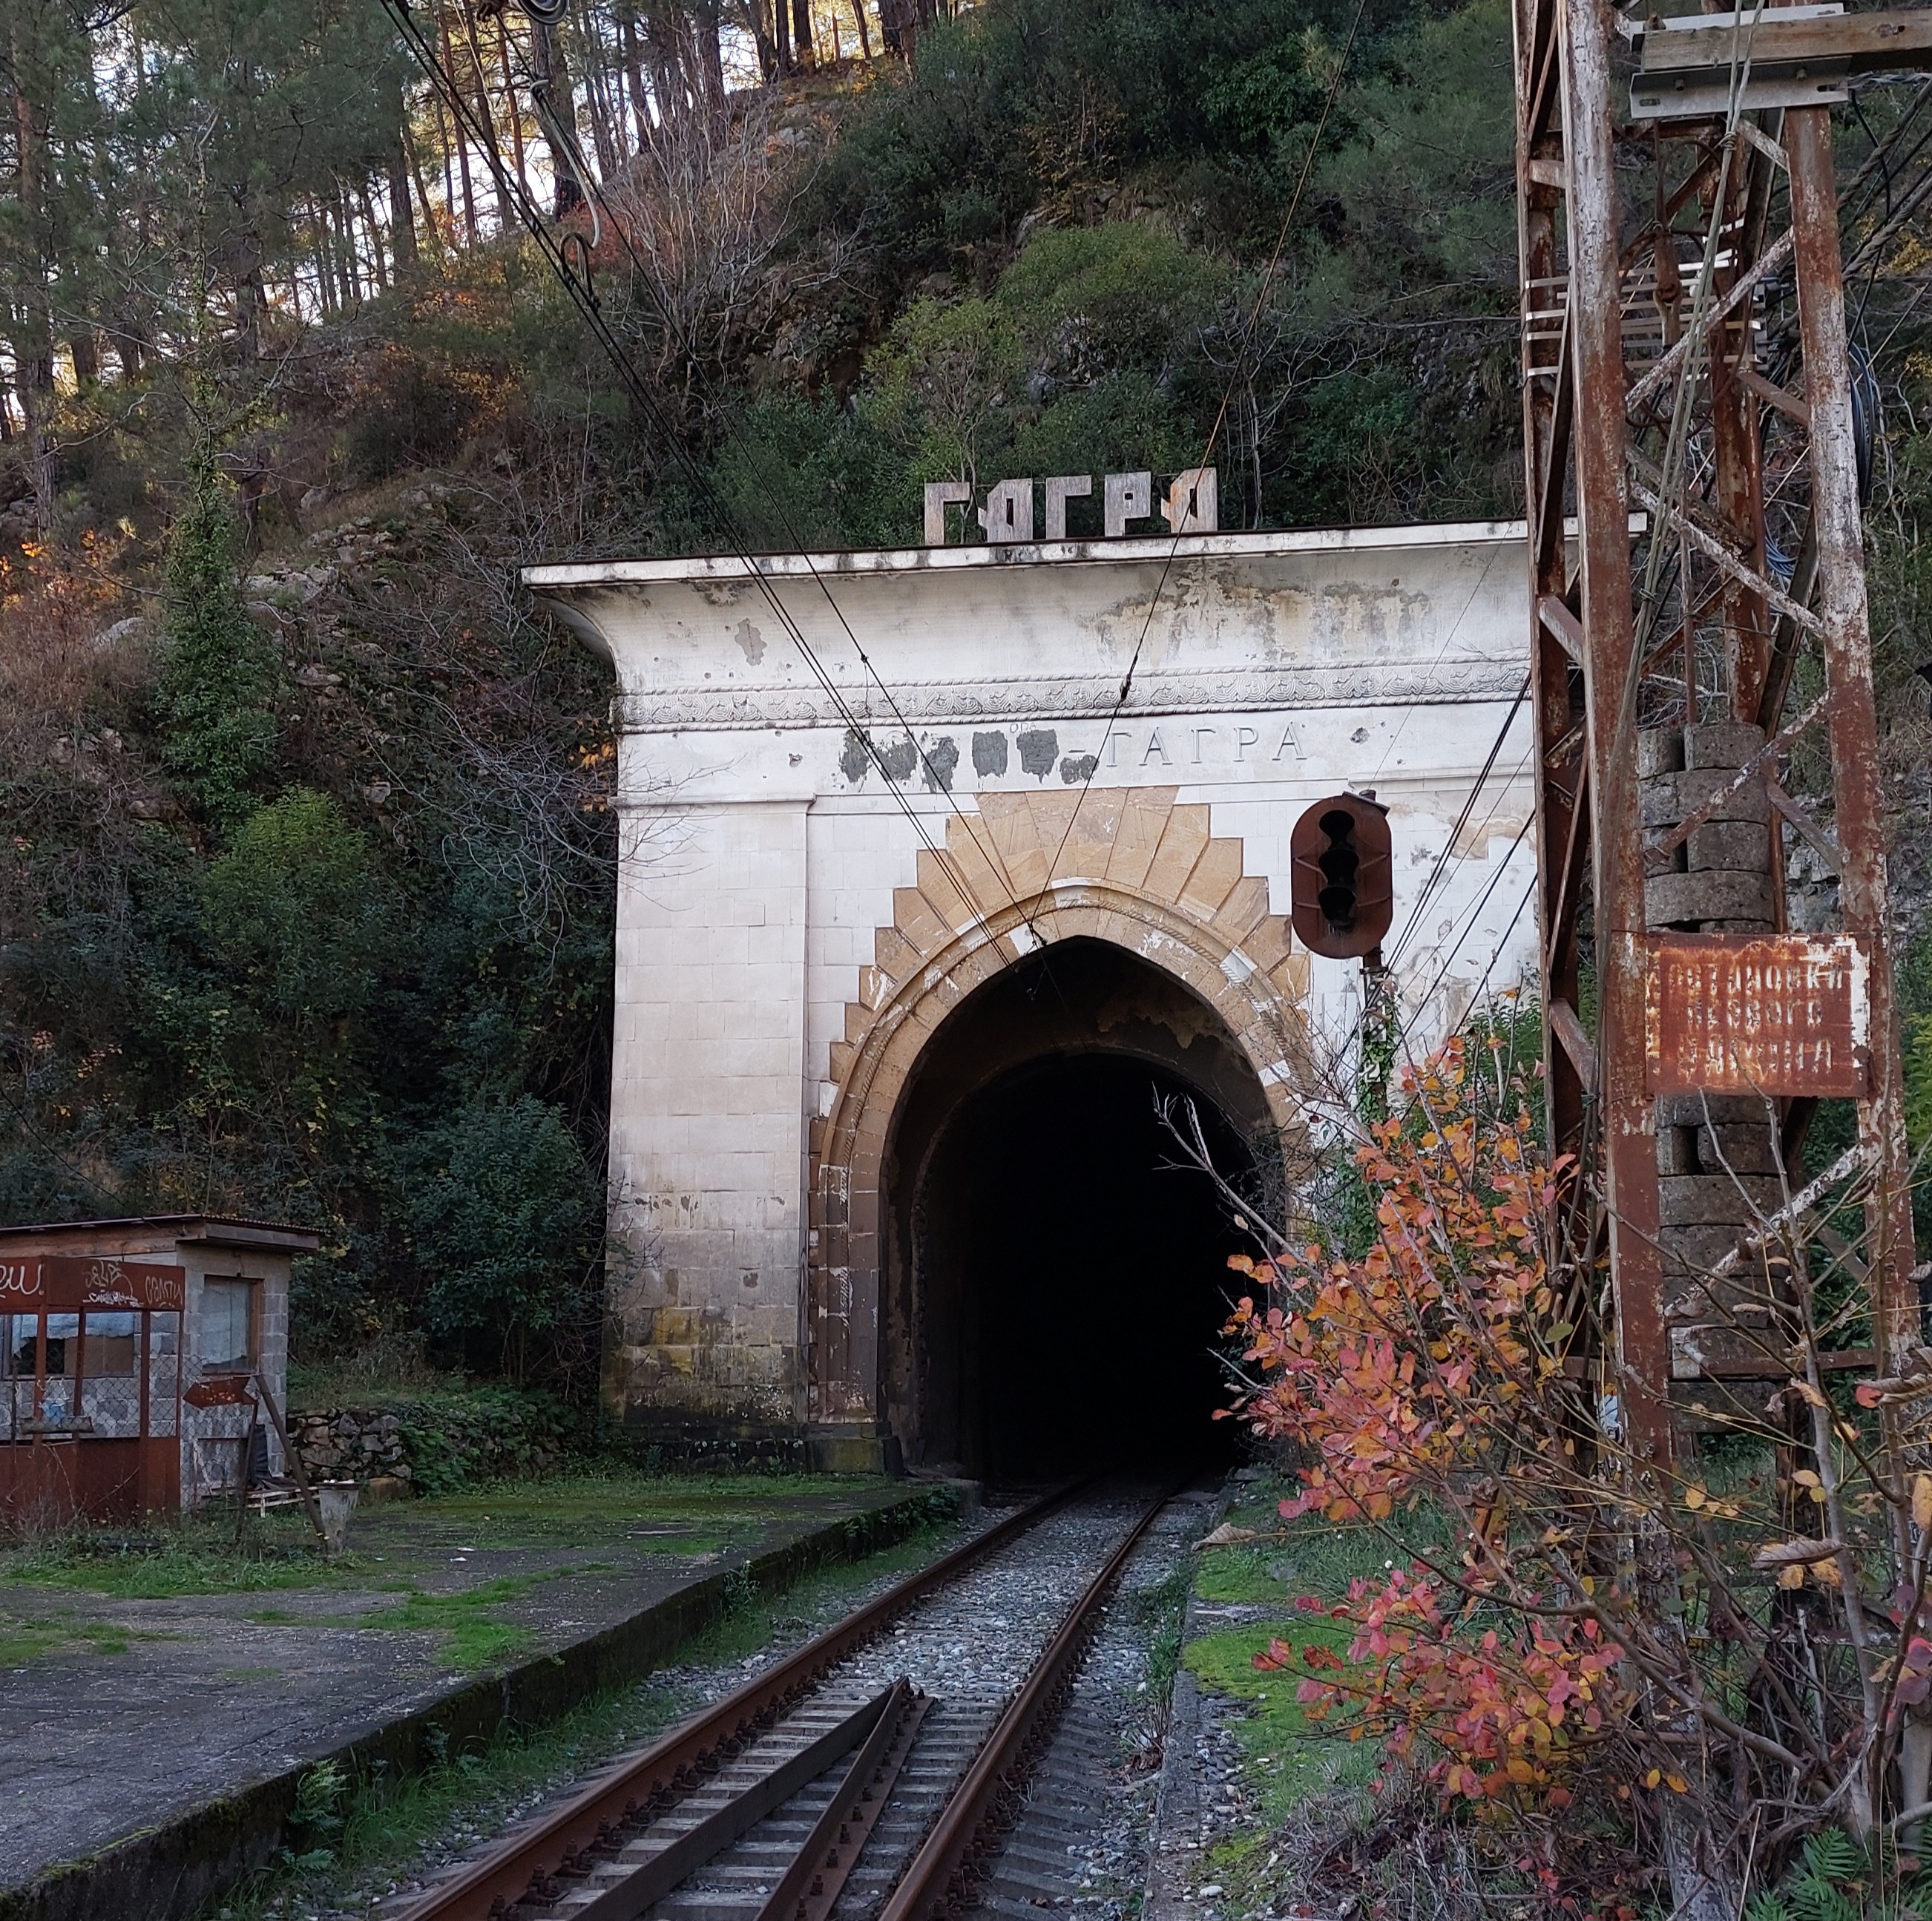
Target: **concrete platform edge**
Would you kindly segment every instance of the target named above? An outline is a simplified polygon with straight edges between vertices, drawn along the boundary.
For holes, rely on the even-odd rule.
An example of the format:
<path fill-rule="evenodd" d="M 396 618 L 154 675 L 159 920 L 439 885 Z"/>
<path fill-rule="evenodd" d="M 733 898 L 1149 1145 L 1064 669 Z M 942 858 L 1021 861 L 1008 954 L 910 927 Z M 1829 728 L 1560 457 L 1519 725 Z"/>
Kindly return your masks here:
<path fill-rule="evenodd" d="M 951 1494 L 929 1486 L 909 1489 L 875 1507 L 828 1523 L 735 1565 L 726 1565 L 619 1623 L 507 1670 L 474 1676 L 417 1712 L 370 1725 L 348 1741 L 81 1859 L 54 1866 L 0 1893 L 0 1921 L 99 1921 L 104 1915 L 142 1916 L 144 1921 L 184 1921 L 275 1855 L 302 1775 L 319 1761 L 332 1760 L 357 1779 L 380 1763 L 394 1775 L 416 1772 L 435 1756 L 490 1737 L 506 1724 L 539 1727 L 598 1692 L 640 1681 L 742 1598 L 746 1583 L 768 1594 L 821 1567 L 856 1560 L 893 1544 L 928 1522 L 955 1511 Z"/>

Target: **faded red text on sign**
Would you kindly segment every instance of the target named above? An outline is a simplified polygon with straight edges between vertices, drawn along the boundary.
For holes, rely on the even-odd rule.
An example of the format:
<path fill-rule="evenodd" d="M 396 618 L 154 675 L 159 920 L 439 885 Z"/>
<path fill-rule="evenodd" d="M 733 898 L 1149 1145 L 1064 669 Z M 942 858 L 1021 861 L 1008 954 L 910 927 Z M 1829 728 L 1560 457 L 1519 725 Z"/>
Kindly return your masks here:
<path fill-rule="evenodd" d="M 1759 1093 L 1770 1096 L 1861 1097 L 1868 1086 L 1868 1001 L 1866 959 L 1854 938 L 1846 935 L 1788 935 L 1744 941 L 1717 935 L 1654 936 L 1648 944 L 1646 988 L 1648 1085 L 1652 1094 Z"/>

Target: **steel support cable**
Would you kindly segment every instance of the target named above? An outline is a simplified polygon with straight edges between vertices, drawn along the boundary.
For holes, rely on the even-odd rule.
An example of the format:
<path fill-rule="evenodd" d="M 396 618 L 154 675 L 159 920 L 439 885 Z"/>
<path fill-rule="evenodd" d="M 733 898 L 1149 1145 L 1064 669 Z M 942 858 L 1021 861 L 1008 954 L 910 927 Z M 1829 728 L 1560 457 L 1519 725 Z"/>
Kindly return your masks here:
<path fill-rule="evenodd" d="M 1847 219 L 1858 218 L 1876 187 L 1868 185 L 1875 174 L 1883 173 L 1889 212 L 1891 170 L 1894 164 L 1901 169 L 1910 164 L 1932 137 L 1932 126 L 1920 134 L 1909 152 L 1897 157 L 1886 151 L 1905 136 L 1922 107 L 1932 95 L 1932 80 L 1921 80 L 1906 108 L 1861 164 L 1857 172 L 1846 185 L 1840 197 Z"/>
<path fill-rule="evenodd" d="M 660 406 L 601 314 L 593 293 L 580 279 L 562 245 L 552 239 L 543 220 L 515 182 L 486 149 L 500 188 L 517 208 L 520 220 L 568 291 L 637 403 L 648 412 L 730 536 L 736 531 L 705 476 L 684 452 Z M 898 792 L 878 749 L 751 554 L 734 539 L 733 548 L 746 564 L 768 604 L 848 728 L 862 740 L 886 776 L 889 787 L 926 845 L 950 872 L 953 864 L 945 851 L 933 845 L 915 811 Z M 449 103 L 472 132 L 481 133 L 470 104 L 410 22 L 404 26 L 412 51 L 441 86 Z M 974 891 L 959 875 L 955 881 L 983 928 L 987 920 Z M 384 0 L 393 16 L 407 0 Z"/>
<path fill-rule="evenodd" d="M 450 76 L 410 12 L 409 0 L 382 0 L 409 47 L 462 126 L 476 137 L 503 200 L 515 207 L 520 222 L 568 293 L 634 402 L 649 415 L 730 540 L 734 555 L 746 565 L 766 604 L 853 737 L 862 742 L 922 844 L 938 860 L 988 941 L 994 938 L 988 914 L 963 870 L 944 846 L 934 844 L 920 814 L 894 780 L 870 731 L 850 706 L 746 543 L 708 477 L 684 448 L 658 401 L 604 317 L 587 281 L 572 266 L 563 245 L 550 234 L 548 224 L 486 138 L 474 107 Z"/>
<path fill-rule="evenodd" d="M 1487 845 L 1493 836 L 1490 828 L 1508 791 L 1507 787 L 1498 796 L 1472 838 L 1480 838 L 1485 849 L 1481 858 L 1488 860 Z M 1438 938 L 1446 938 L 1454 931 L 1458 922 L 1466 920 L 1480 910 L 1480 900 L 1474 909 L 1466 908 L 1451 917 L 1449 926 Z M 1533 747 L 1508 778 L 1508 787 L 1514 787 L 1526 772 L 1535 752 Z M 1519 824 L 1510 850 L 1510 853 L 1535 818 L 1533 806 Z M 1386 961 L 1384 967 L 1392 969 L 1398 965 L 1408 950 L 1406 947 Z M 1405 941 L 1413 939 L 1417 929 L 1414 923 L 1405 932 Z M 1459 942 L 1463 935 L 1458 934 L 1456 937 Z"/>
<path fill-rule="evenodd" d="M 932 791 L 943 795 L 946 806 L 970 833 L 970 825 L 946 779 L 921 748 L 896 695 L 874 663 L 803 540 L 782 493 L 773 488 L 728 413 L 724 428 L 725 437 L 746 458 L 746 468 L 766 505 L 775 510 L 797 557 L 804 562 L 807 572 L 892 716 L 893 721 L 911 741 Z M 596 222 L 600 204 L 610 217 L 610 225 L 652 305 L 664 332 L 688 365 L 695 363 L 696 356 L 688 338 L 658 292 L 650 266 L 640 255 L 624 221 L 593 174 L 575 137 L 560 131 L 560 136 L 568 140 L 571 164 Z M 989 833 L 982 843 L 1012 905 L 1019 907 L 1018 894 L 1004 854 Z M 729 523 L 728 511 L 706 481 L 704 488 L 721 518 Z M 950 872 L 970 905 L 978 903 L 946 856 Z M 537 101 L 547 126 L 556 121 L 545 101 Z M 527 72 L 525 77 L 536 101 L 539 83 Z M 987 925 L 983 911 L 977 917 L 982 928 Z M 734 540 L 734 547 L 748 548 L 748 543 Z M 740 557 L 751 560 L 748 551 Z M 869 730 L 865 730 L 869 748 Z"/>
<path fill-rule="evenodd" d="M 1509 868 L 1511 861 L 1526 838 L 1534 818 L 1534 812 L 1526 817 L 1480 896 L 1460 919 L 1462 925 L 1453 932 L 1442 963 L 1426 991 L 1413 1002 L 1412 1012 L 1407 1017 L 1397 1012 L 1396 1037 L 1412 1063 L 1415 1056 L 1408 1045 L 1414 1024 L 1433 1002 L 1470 932 Z M 1479 998 L 1497 960 L 1506 947 L 1522 910 L 1521 902 L 1497 941 L 1476 994 Z M 1523 898 L 1526 902 L 1534 891 L 1536 881 L 1534 874 Z"/>
<path fill-rule="evenodd" d="M 1243 332 L 1242 344 L 1223 391 L 1198 465 L 1208 465 L 1222 433 L 1237 386 L 1244 376 L 1247 359 L 1319 150 L 1322 139 L 1336 99 L 1364 14 L 1366 0 L 1358 1 L 1296 185 Z M 1176 529 L 1171 536 L 1161 571 L 1114 703 L 1102 730 L 1101 742 L 1107 740 L 1125 707 L 1156 611 L 1164 595 L 1183 535 Z M 1098 764 L 1079 783 L 1065 830 L 1047 867 L 1040 898 L 1050 892 L 1060 860 L 1070 840 Z M 1028 917 L 1029 930 L 1036 933 L 1031 917 Z"/>
<path fill-rule="evenodd" d="M 1528 694 L 1532 677 L 1527 672 L 1452 827 L 1384 961 L 1388 966 L 1396 965 L 1436 887 L 1444 880 L 1454 851 L 1488 781 L 1516 716 Z M 1512 779 L 1520 778 L 1522 767 Z"/>

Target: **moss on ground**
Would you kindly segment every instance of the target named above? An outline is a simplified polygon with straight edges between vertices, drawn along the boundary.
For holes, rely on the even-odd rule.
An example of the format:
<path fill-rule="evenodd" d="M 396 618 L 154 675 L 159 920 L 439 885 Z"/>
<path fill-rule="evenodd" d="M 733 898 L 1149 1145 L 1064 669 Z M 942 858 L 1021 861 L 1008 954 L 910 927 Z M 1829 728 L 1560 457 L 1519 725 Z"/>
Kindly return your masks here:
<path fill-rule="evenodd" d="M 324 1557 L 299 1507 L 250 1518 L 238 1535 L 230 1507 L 116 1529 L 78 1525 L 0 1552 L 0 1587 L 10 1582 L 81 1590 L 118 1599 L 154 1600 L 226 1593 L 382 1587 L 416 1562 L 441 1568 L 452 1551 L 622 1548 L 631 1557 L 713 1556 L 753 1542 L 777 1519 L 814 1520 L 814 1508 L 846 1503 L 886 1482 L 842 1477 L 794 1475 L 664 1476 L 594 1463 L 547 1478 L 513 1480 L 364 1511 L 352 1526 L 350 1552 Z"/>
<path fill-rule="evenodd" d="M 1310 1517 L 1284 1522 L 1278 1507 L 1292 1488 L 1287 1480 L 1272 1475 L 1238 1484 L 1224 1520 L 1233 1529 L 1252 1530 L 1256 1538 L 1204 1550 L 1196 1556 L 1195 1638 L 1181 1657 L 1203 1689 L 1244 1704 L 1232 1726 L 1246 1760 L 1248 1777 L 1271 1829 L 1310 1793 L 1328 1788 L 1363 1789 L 1374 1776 L 1381 1757 L 1376 1744 L 1352 1741 L 1309 1721 L 1295 1699 L 1297 1673 L 1257 1670 L 1252 1661 L 1277 1635 L 1300 1647 L 1314 1641 L 1344 1651 L 1352 1635 L 1344 1625 L 1295 1607 L 1299 1598 L 1310 1595 L 1326 1606 L 1345 1596 L 1352 1580 L 1380 1574 L 1401 1556 L 1402 1543 L 1420 1544 L 1438 1532 L 1428 1516 L 1405 1515 L 1396 1535 L 1364 1525 L 1338 1525 Z M 1215 1610 L 1265 1610 L 1215 1627 Z"/>
<path fill-rule="evenodd" d="M 76 1651 L 114 1656 L 128 1652 L 134 1641 L 167 1638 L 154 1633 L 138 1633 L 115 1624 L 86 1621 L 68 1617 L 28 1618 L 0 1614 L 0 1669 L 23 1667 L 37 1660 Z"/>
<path fill-rule="evenodd" d="M 1262 1672 L 1253 1667 L 1253 1656 L 1265 1650 L 1275 1634 L 1294 1634 L 1298 1645 L 1316 1640 L 1340 1649 L 1346 1646 L 1347 1633 L 1321 1617 L 1303 1616 L 1294 1621 L 1245 1624 L 1201 1637 L 1188 1644 L 1183 1658 L 1202 1688 L 1245 1703 L 1247 1712 L 1231 1724 L 1246 1761 L 1246 1770 L 1270 1826 L 1277 1825 L 1311 1792 L 1334 1787 L 1365 1787 L 1373 1777 L 1380 1757 L 1375 1746 L 1336 1737 L 1310 1724 L 1294 1697 L 1298 1676 L 1292 1672 Z"/>

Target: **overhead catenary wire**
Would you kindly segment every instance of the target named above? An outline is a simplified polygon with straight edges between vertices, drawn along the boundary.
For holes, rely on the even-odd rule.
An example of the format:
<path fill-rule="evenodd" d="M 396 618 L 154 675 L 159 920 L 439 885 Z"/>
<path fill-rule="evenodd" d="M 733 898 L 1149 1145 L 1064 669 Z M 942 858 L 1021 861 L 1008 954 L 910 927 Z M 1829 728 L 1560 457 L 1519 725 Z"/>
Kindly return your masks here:
<path fill-rule="evenodd" d="M 1396 965 L 1436 887 L 1446 878 L 1449 864 L 1459 843 L 1529 691 L 1532 678 L 1527 672 L 1500 726 L 1452 827 L 1385 959 L 1388 965 Z"/>
<path fill-rule="evenodd" d="M 572 251 L 582 249 L 580 236 L 557 236 L 477 125 L 477 109 L 443 70 L 440 59 L 408 15 L 408 0 L 384 0 L 419 63 L 478 142 L 505 197 L 572 297 L 633 399 L 651 418 L 838 716 L 884 778 L 890 793 L 989 938 L 993 935 L 988 908 L 957 860 L 927 832 L 924 818 L 894 778 L 866 720 L 853 710 L 706 475 L 683 447 L 656 395 L 604 316 L 590 282 L 586 257 L 580 272 Z M 1303 167 L 1243 333 L 1241 344 L 1208 438 L 1202 464 L 1212 457 L 1248 356 L 1362 23 L 1366 0 L 1359 1 Z M 906 734 L 942 804 L 964 824 L 964 811 L 920 746 L 901 704 L 860 639 L 824 573 L 803 547 L 786 501 L 772 488 L 755 460 L 747 470 L 796 545 L 807 572 L 899 728 Z M 584 195 L 592 221 L 598 221 L 599 203 L 670 339 L 682 350 L 688 350 L 676 318 L 658 296 L 650 270 L 567 127 L 540 101 L 540 116 L 568 172 Z M 1094 769 L 1082 777 L 1065 827 L 1040 888 L 1023 902 L 997 846 L 976 833 L 974 843 L 989 854 L 1010 903 L 1039 941 L 1037 920 L 1075 828 Z M 1448 870 L 1448 858 L 1478 801 L 1527 690 L 1525 680 L 1397 943 L 1405 942 Z M 1136 674 L 1184 536 L 1176 528 L 1102 737 L 1112 730 L 1131 695 Z M 1444 655 L 1494 565 L 1492 555 L 1438 650 Z M 727 422 L 726 437 L 743 447 L 734 425 Z"/>
<path fill-rule="evenodd" d="M 604 315 L 585 271 L 580 274 L 566 242 L 577 236 L 556 235 L 520 180 L 509 172 L 478 119 L 477 109 L 453 80 L 410 11 L 410 0 L 382 0 L 410 51 L 458 121 L 476 141 L 500 191 L 575 304 L 581 317 L 616 371 L 629 397 L 652 421 L 700 497 L 711 509 L 724 535 L 836 713 L 879 770 L 890 794 L 926 850 L 934 855 L 986 938 L 994 938 L 989 914 L 968 875 L 946 848 L 934 843 L 919 811 L 894 779 L 871 730 L 850 704 L 778 592 L 768 572 L 741 538 L 736 522 L 704 470 L 683 446 L 658 398 Z M 860 657 L 904 725 L 896 703 L 861 647 Z"/>
<path fill-rule="evenodd" d="M 910 741 L 929 788 L 964 827 L 968 823 L 946 776 L 922 748 L 896 695 L 867 651 L 800 532 L 784 495 L 771 485 L 753 450 L 747 446 L 728 411 L 724 416 L 724 437 L 746 458 L 746 470 L 766 505 L 775 512 L 793 548 L 899 728 Z M 530 74 L 525 76 L 540 118 L 561 152 L 593 220 L 592 248 L 602 233 L 599 206 L 610 215 L 610 226 L 652 305 L 667 337 L 688 363 L 695 356 L 674 314 L 660 296 L 650 266 L 638 254 L 626 221 L 610 203 L 574 133 L 556 113 L 548 99 L 551 77 Z M 1018 895 L 1003 854 L 991 835 L 978 842 L 995 868 L 1012 905 L 1018 906 Z M 705 477 L 699 483 L 715 514 L 729 532 L 738 532 L 728 509 Z M 953 870 L 952 878 L 970 904 L 979 908 L 976 896 L 963 886 L 963 875 Z M 738 539 L 733 543 L 750 565 L 749 542 Z M 547 20 L 541 5 L 524 10 Z M 879 764 L 889 785 L 893 778 L 881 759 Z"/>

